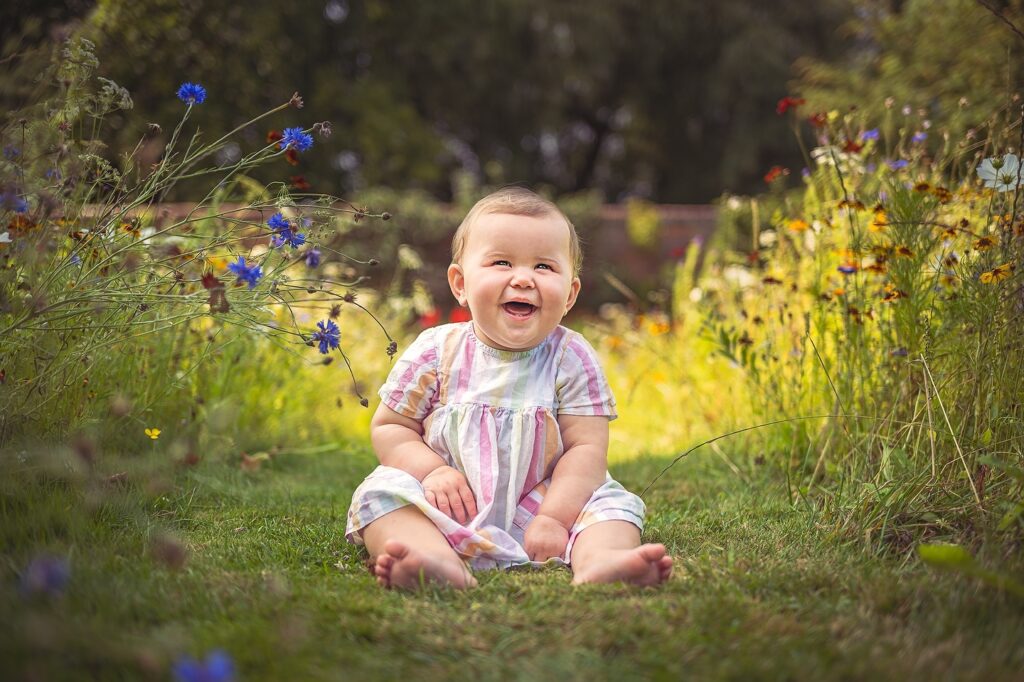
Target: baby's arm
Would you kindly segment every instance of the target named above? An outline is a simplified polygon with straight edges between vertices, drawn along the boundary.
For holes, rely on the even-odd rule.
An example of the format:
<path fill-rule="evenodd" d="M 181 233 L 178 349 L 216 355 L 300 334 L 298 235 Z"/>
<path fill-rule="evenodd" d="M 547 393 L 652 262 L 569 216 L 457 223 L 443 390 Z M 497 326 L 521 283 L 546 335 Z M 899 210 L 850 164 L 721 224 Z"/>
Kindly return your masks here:
<path fill-rule="evenodd" d="M 381 464 L 403 470 L 421 481 L 428 503 L 462 524 L 477 514 L 474 496 L 463 474 L 450 466 L 423 441 L 423 428 L 421 422 L 399 414 L 381 402 L 371 421 L 371 442 Z"/>
<path fill-rule="evenodd" d="M 608 418 L 603 416 L 559 415 L 558 422 L 565 452 L 555 466 L 551 482 L 536 516 L 528 528 L 524 541 L 526 550 L 531 559 L 542 561 L 563 553 L 568 542 L 568 533 L 583 508 L 597 489 L 605 482 L 607 473 Z"/>

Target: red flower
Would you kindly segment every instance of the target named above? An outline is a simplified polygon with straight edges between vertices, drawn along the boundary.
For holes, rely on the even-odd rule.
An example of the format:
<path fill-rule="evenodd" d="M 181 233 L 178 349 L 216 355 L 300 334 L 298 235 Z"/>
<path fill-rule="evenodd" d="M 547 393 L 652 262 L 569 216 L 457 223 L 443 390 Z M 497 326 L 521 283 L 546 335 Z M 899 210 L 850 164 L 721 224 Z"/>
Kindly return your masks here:
<path fill-rule="evenodd" d="M 419 316 L 419 324 L 424 329 L 435 326 L 441 319 L 441 312 L 435 307 Z"/>
<path fill-rule="evenodd" d="M 676 247 L 670 250 L 670 257 L 674 259 L 681 259 L 685 256 L 686 250 L 684 247 Z"/>
<path fill-rule="evenodd" d="M 857 143 L 852 140 L 848 140 L 844 146 L 843 149 L 844 152 L 853 153 L 857 153 L 862 150 L 863 145 Z"/>
<path fill-rule="evenodd" d="M 778 101 L 776 109 L 777 114 L 781 115 L 791 108 L 796 108 L 804 104 L 806 99 L 787 96 Z"/>
<path fill-rule="evenodd" d="M 459 307 L 452 309 L 449 315 L 449 322 L 455 323 L 471 321 L 472 317 L 468 308 Z"/>
<path fill-rule="evenodd" d="M 820 128 L 825 126 L 827 122 L 827 114 L 819 112 L 812 115 L 808 118 L 809 123 L 816 128 Z"/>
<path fill-rule="evenodd" d="M 275 143 L 284 138 L 281 132 L 277 130 L 269 130 L 266 137 L 266 142 L 269 144 Z"/>
<path fill-rule="evenodd" d="M 293 148 L 289 147 L 289 148 L 285 150 L 285 158 L 287 162 L 291 165 L 295 166 L 299 163 L 297 151 Z"/>
<path fill-rule="evenodd" d="M 776 165 L 771 167 L 764 177 L 765 182 L 770 184 L 779 178 L 783 176 L 789 175 L 790 172 L 788 168 L 781 167 L 781 166 Z"/>
<path fill-rule="evenodd" d="M 308 191 L 311 187 L 310 183 L 305 179 L 303 175 L 294 175 L 289 177 L 289 181 L 292 188 L 298 191 Z"/>

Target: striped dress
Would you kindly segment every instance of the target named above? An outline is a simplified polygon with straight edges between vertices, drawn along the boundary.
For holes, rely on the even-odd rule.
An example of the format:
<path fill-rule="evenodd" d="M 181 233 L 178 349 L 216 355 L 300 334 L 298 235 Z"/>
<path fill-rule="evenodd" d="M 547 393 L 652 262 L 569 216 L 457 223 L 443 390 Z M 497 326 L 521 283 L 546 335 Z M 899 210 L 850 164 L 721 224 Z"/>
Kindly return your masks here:
<path fill-rule="evenodd" d="M 592 348 L 581 335 L 560 325 L 537 347 L 517 352 L 497 350 L 476 339 L 471 322 L 438 326 L 425 330 L 398 360 L 379 393 L 383 403 L 399 414 L 422 422 L 426 444 L 466 477 L 476 499 L 478 514 L 463 526 L 426 502 L 421 484 L 415 477 L 397 468 L 378 466 L 355 491 L 348 515 L 346 535 L 351 542 L 362 543 L 360 530 L 381 516 L 406 505 L 414 505 L 438 526 L 454 549 L 474 568 L 501 568 L 531 562 L 523 549 L 524 531 L 537 512 L 563 449 L 557 421 L 558 414 L 615 417 L 615 402 Z M 576 535 L 591 524 L 608 520 L 625 520 L 642 529 L 645 506 L 640 499 L 606 475 L 606 483 L 596 490 L 577 518 L 561 561 L 567 564 Z"/>

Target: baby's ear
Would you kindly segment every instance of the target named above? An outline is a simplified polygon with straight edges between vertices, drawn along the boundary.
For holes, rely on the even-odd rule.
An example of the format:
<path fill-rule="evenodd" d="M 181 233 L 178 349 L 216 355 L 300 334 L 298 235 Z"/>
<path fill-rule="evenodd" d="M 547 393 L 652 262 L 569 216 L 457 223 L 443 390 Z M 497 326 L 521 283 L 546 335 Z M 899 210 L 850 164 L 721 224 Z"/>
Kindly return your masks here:
<path fill-rule="evenodd" d="M 455 298 L 461 306 L 466 306 L 468 302 L 465 290 L 465 281 L 464 274 L 460 265 L 456 263 L 452 263 L 447 270 L 447 275 L 450 288 Z"/>
<path fill-rule="evenodd" d="M 579 277 L 574 277 L 572 281 L 568 298 L 563 316 L 569 312 L 576 302 L 581 287 L 581 283 Z"/>

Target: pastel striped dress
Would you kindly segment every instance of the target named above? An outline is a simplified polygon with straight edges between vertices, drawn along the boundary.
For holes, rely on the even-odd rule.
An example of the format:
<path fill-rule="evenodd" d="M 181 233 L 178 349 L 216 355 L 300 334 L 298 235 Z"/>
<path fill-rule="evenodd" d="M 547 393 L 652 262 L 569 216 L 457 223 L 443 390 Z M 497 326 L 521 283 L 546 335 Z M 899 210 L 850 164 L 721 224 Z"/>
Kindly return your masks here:
<path fill-rule="evenodd" d="M 420 482 L 404 470 L 379 465 L 355 491 L 348 515 L 346 538 L 361 545 L 361 529 L 381 516 L 412 503 L 438 526 L 454 549 L 475 569 L 498 568 L 531 563 L 523 548 L 524 531 L 537 512 L 563 449 L 557 421 L 558 415 L 584 415 L 616 418 L 615 401 L 592 348 L 580 334 L 560 326 L 535 348 L 519 352 L 503 351 L 487 346 L 475 336 L 472 322 L 437 326 L 423 331 L 396 363 L 379 393 L 383 403 L 398 413 L 423 423 L 424 441 L 451 466 L 464 473 L 475 496 L 478 514 L 463 526 L 426 502 Z M 642 529 L 645 507 L 643 501 L 606 475 L 606 482 L 592 496 L 575 521 L 563 559 L 567 563 L 577 534 L 590 525 L 607 520 L 625 520 Z"/>

